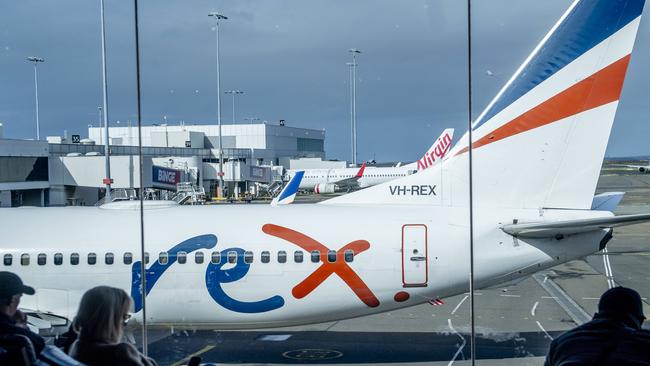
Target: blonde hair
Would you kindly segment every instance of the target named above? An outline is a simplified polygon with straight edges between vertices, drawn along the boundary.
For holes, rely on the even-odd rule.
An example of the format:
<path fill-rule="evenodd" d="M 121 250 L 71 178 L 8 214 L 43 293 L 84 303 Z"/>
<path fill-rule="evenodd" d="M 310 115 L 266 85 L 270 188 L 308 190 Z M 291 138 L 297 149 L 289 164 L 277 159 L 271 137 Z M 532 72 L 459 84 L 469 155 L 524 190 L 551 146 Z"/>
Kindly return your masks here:
<path fill-rule="evenodd" d="M 73 326 L 81 339 L 111 343 L 118 343 L 122 336 L 124 317 L 129 311 L 131 304 L 131 300 L 127 293 L 121 289 L 105 286 L 98 286 L 87 291 L 82 297 L 77 315 L 74 320 Z"/>

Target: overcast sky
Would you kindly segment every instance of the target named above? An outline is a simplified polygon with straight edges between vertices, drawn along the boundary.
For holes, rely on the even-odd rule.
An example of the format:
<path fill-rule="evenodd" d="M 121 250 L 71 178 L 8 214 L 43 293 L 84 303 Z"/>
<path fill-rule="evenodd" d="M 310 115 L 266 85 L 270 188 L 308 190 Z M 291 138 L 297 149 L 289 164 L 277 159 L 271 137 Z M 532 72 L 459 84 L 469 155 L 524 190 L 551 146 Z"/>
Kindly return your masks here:
<path fill-rule="evenodd" d="M 360 160 L 406 161 L 418 159 L 444 127 L 454 127 L 461 136 L 467 123 L 467 71 L 465 2 L 457 0 L 193 0 L 140 0 L 140 14 L 143 124 L 161 123 L 164 115 L 169 123 L 216 123 L 216 67 L 214 21 L 206 15 L 212 10 L 219 10 L 230 18 L 220 26 L 222 90 L 239 89 L 246 93 L 238 99 L 237 120 L 252 116 L 274 123 L 284 118 L 290 126 L 325 129 L 327 158 L 350 159 L 348 48 L 355 47 L 363 51 L 358 60 L 357 105 Z M 39 84 L 41 136 L 79 133 L 86 136 L 88 123 L 97 125 L 97 106 L 101 105 L 101 65 L 99 0 L 4 0 L 0 20 L 0 120 L 5 126 L 5 138 L 35 138 L 33 67 L 24 58 L 33 55 L 47 59 L 39 68 Z M 573 0 L 473 0 L 473 117 L 477 115 Z M 608 156 L 648 154 L 649 125 L 650 49 L 650 28 L 643 19 L 608 149 Z M 135 120 L 135 64 L 132 1 L 106 0 L 109 111 L 110 124 Z M 224 96 L 222 113 L 223 123 L 232 123 L 231 96 Z"/>

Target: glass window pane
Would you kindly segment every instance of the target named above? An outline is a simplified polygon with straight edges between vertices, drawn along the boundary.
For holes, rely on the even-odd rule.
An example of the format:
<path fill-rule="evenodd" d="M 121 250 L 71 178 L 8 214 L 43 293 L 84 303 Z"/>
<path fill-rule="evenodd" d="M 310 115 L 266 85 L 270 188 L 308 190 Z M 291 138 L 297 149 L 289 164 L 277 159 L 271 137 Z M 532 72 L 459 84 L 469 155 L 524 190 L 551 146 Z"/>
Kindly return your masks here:
<path fill-rule="evenodd" d="M 253 263 L 253 253 L 250 251 L 246 251 L 244 254 L 244 262 L 248 264 Z"/>
<path fill-rule="evenodd" d="M 185 252 L 178 252 L 177 256 L 177 260 L 179 264 L 185 264 L 187 261 L 187 253 Z"/>
<path fill-rule="evenodd" d="M 5 254 L 3 260 L 5 266 L 11 266 L 12 264 L 12 259 L 13 259 L 11 254 Z"/>
<path fill-rule="evenodd" d="M 202 252 L 196 252 L 195 255 L 195 263 L 198 264 L 202 264 L 204 261 L 204 253 Z"/>
<path fill-rule="evenodd" d="M 168 253 L 166 252 L 161 252 L 160 254 L 159 252 L 159 256 L 158 260 L 160 264 L 166 265 L 168 262 Z"/>
<path fill-rule="evenodd" d="M 21 265 L 25 266 L 29 265 L 30 261 L 30 257 L 29 254 L 22 254 L 21 257 Z"/>
<path fill-rule="evenodd" d="M 123 262 L 125 265 L 129 265 L 132 264 L 133 260 L 133 254 L 130 252 L 125 252 L 123 256 Z"/>
<path fill-rule="evenodd" d="M 80 255 L 77 253 L 71 253 L 70 258 L 70 264 L 73 265 L 78 265 L 79 263 Z"/>
<path fill-rule="evenodd" d="M 110 265 L 112 265 L 114 262 L 114 254 L 112 253 L 106 253 L 105 256 L 105 264 Z"/>
<path fill-rule="evenodd" d="M 312 251 L 311 252 L 311 262 L 314 263 L 318 263 L 320 260 L 320 252 L 316 250 Z"/>
<path fill-rule="evenodd" d="M 278 263 L 286 263 L 287 259 L 287 255 L 286 251 L 279 251 L 278 254 Z"/>
<path fill-rule="evenodd" d="M 270 252 L 268 251 L 263 251 L 261 254 L 261 262 L 264 263 L 269 263 L 270 261 Z"/>
<path fill-rule="evenodd" d="M 303 257 L 304 255 L 302 251 L 295 251 L 294 254 L 294 262 L 297 263 L 302 263 L 303 261 Z"/>
<path fill-rule="evenodd" d="M 89 253 L 87 257 L 87 261 L 89 265 L 95 265 L 97 260 L 97 256 L 96 253 Z"/>
<path fill-rule="evenodd" d="M 37 259 L 38 265 L 44 265 L 46 264 L 46 260 L 47 258 L 46 254 L 42 253 L 40 253 L 39 255 L 38 253 Z"/>
<path fill-rule="evenodd" d="M 61 253 L 55 253 L 54 256 L 54 264 L 57 265 L 62 265 L 63 261 L 63 254 Z"/>
<path fill-rule="evenodd" d="M 328 253 L 328 262 L 333 263 L 331 262 L 336 262 L 337 256 L 337 252 L 334 250 L 329 250 Z"/>
<path fill-rule="evenodd" d="M 237 252 L 233 251 L 229 251 L 227 255 L 228 255 L 228 262 L 231 263 L 236 263 L 237 261 L 237 256 L 238 256 Z"/>
<path fill-rule="evenodd" d="M 211 263 L 215 264 L 219 264 L 221 260 L 221 256 L 220 252 L 216 251 L 213 251 L 211 255 Z"/>
<path fill-rule="evenodd" d="M 350 249 L 346 249 L 348 250 L 345 250 L 344 255 L 345 262 L 353 262 L 354 258 L 354 251 Z"/>

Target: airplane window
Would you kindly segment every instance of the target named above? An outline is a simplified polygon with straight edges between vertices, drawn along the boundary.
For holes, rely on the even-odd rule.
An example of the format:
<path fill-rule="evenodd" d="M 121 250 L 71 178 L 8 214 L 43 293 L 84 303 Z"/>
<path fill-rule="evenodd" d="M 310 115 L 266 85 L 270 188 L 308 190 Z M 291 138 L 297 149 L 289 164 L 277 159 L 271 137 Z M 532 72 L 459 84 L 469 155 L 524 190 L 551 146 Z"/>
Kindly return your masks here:
<path fill-rule="evenodd" d="M 87 258 L 89 266 L 90 265 L 95 265 L 97 260 L 97 258 L 96 253 L 89 253 Z"/>
<path fill-rule="evenodd" d="M 145 252 L 144 256 L 145 260 L 145 264 L 148 264 L 149 262 L 149 253 L 147 252 Z"/>
<path fill-rule="evenodd" d="M 42 253 L 39 253 L 37 257 L 37 261 L 38 265 L 45 265 L 46 263 L 46 254 Z"/>
<path fill-rule="evenodd" d="M 187 261 L 187 253 L 185 252 L 179 252 L 177 255 L 177 260 L 179 264 L 185 264 Z"/>
<path fill-rule="evenodd" d="M 302 263 L 303 261 L 303 252 L 301 251 L 295 251 L 294 254 L 294 261 L 297 263 Z"/>
<path fill-rule="evenodd" d="M 202 264 L 204 261 L 204 256 L 203 252 L 196 252 L 195 255 L 195 263 L 198 264 Z"/>
<path fill-rule="evenodd" d="M 287 259 L 287 253 L 284 251 L 279 251 L 278 254 L 278 263 L 286 263 Z"/>
<path fill-rule="evenodd" d="M 229 251 L 231 252 L 228 252 L 228 262 L 231 263 L 236 263 L 237 261 L 237 252 L 233 251 Z"/>
<path fill-rule="evenodd" d="M 220 262 L 221 257 L 220 252 L 216 251 L 213 251 L 211 255 L 211 263 L 215 264 L 219 264 Z"/>
<path fill-rule="evenodd" d="M 29 254 L 22 254 L 21 257 L 21 265 L 25 266 L 29 265 L 30 261 L 30 257 Z"/>
<path fill-rule="evenodd" d="M 244 254 L 244 262 L 248 264 L 252 263 L 253 261 L 253 253 L 250 251 L 246 251 Z"/>
<path fill-rule="evenodd" d="M 328 262 L 332 262 L 330 263 L 336 262 L 336 261 L 337 254 L 335 250 L 329 250 L 328 253 Z"/>
<path fill-rule="evenodd" d="M 268 251 L 263 251 L 261 254 L 261 262 L 264 263 L 269 263 L 270 261 L 270 252 Z"/>
<path fill-rule="evenodd" d="M 72 253 L 70 257 L 70 261 L 71 265 L 78 265 L 79 263 L 79 259 L 80 257 L 78 253 Z"/>
<path fill-rule="evenodd" d="M 344 252 L 344 256 L 345 262 L 353 262 L 354 258 L 354 251 L 350 249 L 349 249 Z"/>
<path fill-rule="evenodd" d="M 114 262 L 114 254 L 109 252 L 105 254 L 105 264 L 110 265 L 112 265 Z"/>
<path fill-rule="evenodd" d="M 160 252 L 159 254 L 159 258 L 158 260 L 160 264 L 166 265 L 168 262 L 168 253 L 166 252 Z"/>
<path fill-rule="evenodd" d="M 63 259 L 63 255 L 60 253 L 55 253 L 54 256 L 54 264 L 57 265 L 62 265 Z"/>
<path fill-rule="evenodd" d="M 12 255 L 10 254 L 5 254 L 4 257 L 4 265 L 7 266 L 11 266 L 12 264 Z"/>
<path fill-rule="evenodd" d="M 123 261 L 125 265 L 129 265 L 132 264 L 133 258 L 132 252 L 131 254 L 130 252 L 125 252 L 123 257 Z"/>
<path fill-rule="evenodd" d="M 311 252 L 311 262 L 314 263 L 318 263 L 320 260 L 320 252 L 316 250 L 312 251 Z"/>

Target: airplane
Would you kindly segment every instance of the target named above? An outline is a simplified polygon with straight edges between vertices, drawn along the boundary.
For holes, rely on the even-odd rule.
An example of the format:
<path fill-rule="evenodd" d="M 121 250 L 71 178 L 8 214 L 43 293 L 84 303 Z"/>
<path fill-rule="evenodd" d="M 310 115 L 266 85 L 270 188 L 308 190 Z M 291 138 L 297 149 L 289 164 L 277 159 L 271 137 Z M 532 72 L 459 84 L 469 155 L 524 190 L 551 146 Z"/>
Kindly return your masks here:
<path fill-rule="evenodd" d="M 644 174 L 650 173 L 650 159 L 648 162 L 648 165 L 630 165 L 620 164 L 617 166 L 622 166 L 636 170 L 641 173 L 646 173 Z"/>
<path fill-rule="evenodd" d="M 410 164 L 404 165 L 399 164 L 394 167 L 367 167 L 365 162 L 358 171 L 354 168 L 332 169 L 311 169 L 305 170 L 305 174 L 299 189 L 310 190 L 317 194 L 325 194 L 341 192 L 348 192 L 372 186 L 412 174 L 430 167 L 440 162 L 451 148 L 454 129 L 448 128 L 436 139 L 434 143 L 424 155 L 416 162 Z M 295 170 L 289 170 L 286 177 L 290 178 L 295 174 Z"/>
<path fill-rule="evenodd" d="M 650 214 L 614 216 L 611 211 L 591 210 L 595 189 L 641 17 L 645 0 L 576 0 L 472 124 L 472 214 L 470 218 L 469 137 L 467 132 L 441 163 L 421 172 L 314 204 L 274 206 L 266 205 L 232 205 L 215 208 L 206 206 L 144 207 L 142 234 L 139 202 L 122 202 L 120 207 L 0 208 L 2 269 L 15 272 L 37 290 L 36 295 L 22 297 L 24 308 L 73 318 L 82 294 L 95 285 L 119 286 L 131 294 L 134 304 L 132 322 L 152 325 L 246 329 L 316 323 L 375 314 L 465 293 L 470 285 L 470 219 L 472 226 L 475 289 L 510 281 L 605 249 L 616 227 L 650 221 Z M 144 253 L 140 253 L 140 234 L 144 236 Z"/>

